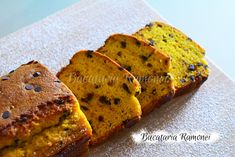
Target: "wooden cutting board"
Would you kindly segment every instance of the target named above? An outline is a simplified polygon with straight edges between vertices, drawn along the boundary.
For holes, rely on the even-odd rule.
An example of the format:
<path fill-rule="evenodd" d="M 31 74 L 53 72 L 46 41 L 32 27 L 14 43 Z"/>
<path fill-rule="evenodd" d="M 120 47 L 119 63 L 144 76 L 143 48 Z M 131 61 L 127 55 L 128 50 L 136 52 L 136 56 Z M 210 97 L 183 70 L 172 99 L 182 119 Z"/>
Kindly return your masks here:
<path fill-rule="evenodd" d="M 201 88 L 187 95 L 177 98 L 161 107 L 142 119 L 139 123 L 130 129 L 127 129 L 112 137 L 105 143 L 91 149 L 90 152 L 91 156 L 169 156 L 234 156 L 235 148 L 235 83 L 230 79 L 217 67 L 210 61 L 209 62 L 211 71 L 209 79 L 205 82 Z M 106 38 L 113 33 L 125 33 L 129 34 L 133 33 L 151 21 L 159 20 L 163 21 L 159 14 L 154 11 L 142 0 L 82 0 L 82 1 L 45 19 L 0 39 L 0 74 L 3 75 L 16 68 L 20 65 L 31 60 L 37 60 L 49 67 L 49 69 L 55 73 L 62 67 L 67 64 L 72 55 L 77 51 L 83 49 L 95 49 L 101 46 Z M 214 133 L 218 135 L 218 140 L 211 143 L 206 143 L 198 142 L 194 143 L 184 142 L 178 142 L 136 143 L 132 137 L 143 129 L 150 132 L 159 130 L 164 131 L 170 134 L 176 134 L 180 132 L 203 132 Z"/>

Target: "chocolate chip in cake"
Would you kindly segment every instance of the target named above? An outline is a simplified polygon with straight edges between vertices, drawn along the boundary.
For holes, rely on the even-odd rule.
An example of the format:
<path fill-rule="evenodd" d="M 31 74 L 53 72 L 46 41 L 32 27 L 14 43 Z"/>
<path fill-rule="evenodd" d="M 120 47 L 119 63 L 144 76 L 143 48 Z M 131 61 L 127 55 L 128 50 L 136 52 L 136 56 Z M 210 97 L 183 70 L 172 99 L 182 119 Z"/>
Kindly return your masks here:
<path fill-rule="evenodd" d="M 140 55 L 140 58 L 143 60 L 141 61 L 145 61 L 144 62 L 148 60 L 148 57 L 143 55 Z"/>
<path fill-rule="evenodd" d="M 120 51 L 116 54 L 121 57 L 122 56 L 122 52 Z"/>
<path fill-rule="evenodd" d="M 60 80 L 56 80 L 53 82 L 60 83 L 62 82 Z"/>
<path fill-rule="evenodd" d="M 175 36 L 171 33 L 170 35 L 169 33 L 169 37 L 172 38 Z"/>
<path fill-rule="evenodd" d="M 153 88 L 152 93 L 154 96 L 157 92 L 157 90 L 155 89 L 154 90 Z"/>
<path fill-rule="evenodd" d="M 192 41 L 192 40 L 189 36 L 187 39 L 188 41 Z"/>
<path fill-rule="evenodd" d="M 158 27 L 162 27 L 162 25 L 161 24 L 157 24 Z"/>
<path fill-rule="evenodd" d="M 121 41 L 121 46 L 122 48 L 126 48 L 126 42 L 125 41 Z"/>
<path fill-rule="evenodd" d="M 167 40 L 165 39 L 161 40 L 164 42 L 167 42 Z"/>
<path fill-rule="evenodd" d="M 29 118 L 25 115 L 21 115 L 19 121 L 22 123 L 26 122 L 28 119 Z"/>
<path fill-rule="evenodd" d="M 11 79 L 10 78 L 6 76 L 2 76 L 1 79 L 3 81 Z"/>
<path fill-rule="evenodd" d="M 116 105 L 120 103 L 120 98 L 114 98 L 114 104 Z"/>
<path fill-rule="evenodd" d="M 141 92 L 145 92 L 146 90 L 146 88 L 141 88 Z"/>
<path fill-rule="evenodd" d="M 102 122 L 104 121 L 104 117 L 103 116 L 99 116 L 98 119 L 101 123 Z"/>
<path fill-rule="evenodd" d="M 210 67 L 207 65 L 205 65 L 204 68 L 207 69 Z"/>
<path fill-rule="evenodd" d="M 104 104 L 111 105 L 111 101 L 107 98 L 109 97 L 103 96 L 102 95 L 99 99 L 100 102 Z"/>
<path fill-rule="evenodd" d="M 193 71 L 195 70 L 195 66 L 192 64 L 191 63 L 188 67 L 188 70 Z"/>
<path fill-rule="evenodd" d="M 12 70 L 8 73 L 10 74 L 14 72 L 16 70 Z"/>
<path fill-rule="evenodd" d="M 142 45 L 141 44 L 140 41 L 136 40 L 136 42 L 135 42 L 138 47 Z"/>
<path fill-rule="evenodd" d="M 114 80 L 110 80 L 110 82 L 109 80 L 107 84 L 110 86 L 112 86 L 116 83 L 115 82 Z"/>
<path fill-rule="evenodd" d="M 95 85 L 96 90 L 97 89 L 101 87 L 100 85 Z"/>
<path fill-rule="evenodd" d="M 87 56 L 88 58 L 92 58 L 93 56 L 92 57 L 93 50 L 88 50 L 87 52 Z"/>
<path fill-rule="evenodd" d="M 151 63 L 147 63 L 147 65 L 148 67 L 152 67 L 152 64 Z"/>
<path fill-rule="evenodd" d="M 152 27 L 153 25 L 153 23 L 148 23 L 150 24 L 146 24 L 145 27 Z"/>
<path fill-rule="evenodd" d="M 136 91 L 135 96 L 138 96 L 140 93 L 140 91 Z"/>
<path fill-rule="evenodd" d="M 130 73 L 132 69 L 131 66 L 125 66 L 125 69 L 129 71 Z"/>
<path fill-rule="evenodd" d="M 41 75 L 41 73 L 39 72 L 35 72 L 33 75 L 33 77 L 37 77 Z"/>
<path fill-rule="evenodd" d="M 54 100 L 54 103 L 58 104 L 56 105 L 61 105 L 65 104 L 65 100 L 61 99 L 56 99 L 58 100 Z"/>
<path fill-rule="evenodd" d="M 180 80 L 181 83 L 185 83 L 187 81 L 183 78 L 181 79 Z"/>
<path fill-rule="evenodd" d="M 36 86 L 34 89 L 35 92 L 41 92 L 42 90 L 43 89 L 39 86 Z"/>
<path fill-rule="evenodd" d="M 194 82 L 195 80 L 195 76 L 191 75 L 189 76 L 190 80 Z"/>
<path fill-rule="evenodd" d="M 91 101 L 94 95 L 94 93 L 88 93 L 86 98 L 81 98 L 81 101 L 88 103 L 90 101 Z"/>
<path fill-rule="evenodd" d="M 131 92 L 129 89 L 129 88 L 126 83 L 122 83 L 124 84 L 122 86 L 125 91 L 130 94 Z"/>
<path fill-rule="evenodd" d="M 86 111 L 89 110 L 88 107 L 84 106 L 81 106 L 82 109 Z"/>
<path fill-rule="evenodd" d="M 2 118 L 5 119 L 6 119 L 10 117 L 10 112 L 9 111 L 5 111 L 4 113 L 3 111 Z"/>
<path fill-rule="evenodd" d="M 203 65 L 200 61 L 199 63 L 198 61 L 197 66 L 203 66 Z"/>
<path fill-rule="evenodd" d="M 30 84 L 26 84 L 25 87 L 26 90 L 31 90 L 35 87 L 34 86 Z"/>
<path fill-rule="evenodd" d="M 149 39 L 149 44 L 150 46 L 154 46 L 155 41 L 153 39 Z"/>

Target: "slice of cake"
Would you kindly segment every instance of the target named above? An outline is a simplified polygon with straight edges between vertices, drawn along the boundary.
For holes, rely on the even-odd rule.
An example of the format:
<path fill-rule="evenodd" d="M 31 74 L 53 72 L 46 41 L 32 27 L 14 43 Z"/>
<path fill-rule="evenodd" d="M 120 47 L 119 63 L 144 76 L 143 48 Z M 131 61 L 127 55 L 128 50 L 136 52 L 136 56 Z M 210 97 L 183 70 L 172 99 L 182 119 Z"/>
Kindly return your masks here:
<path fill-rule="evenodd" d="M 81 111 L 77 100 L 70 90 L 56 77 L 48 71 L 48 69 L 36 61 L 32 61 L 27 64 L 24 64 L 14 71 L 11 71 L 8 75 L 0 77 L 0 157 L 24 157 L 32 156 L 36 157 L 53 156 L 61 156 L 65 155 L 72 156 L 71 152 L 75 149 L 78 157 L 80 152 L 81 153 L 86 151 L 88 142 L 91 136 L 91 128 L 85 116 Z"/>
<path fill-rule="evenodd" d="M 105 45 L 97 50 L 99 52 L 108 56 L 130 72 L 137 78 L 141 85 L 141 94 L 137 97 L 140 103 L 142 108 L 143 114 L 150 112 L 153 108 L 162 104 L 171 99 L 174 95 L 174 89 L 171 76 L 169 73 L 170 65 L 170 60 L 168 57 L 147 44 L 147 43 L 132 36 L 121 34 L 114 34 L 105 41 Z"/>
<path fill-rule="evenodd" d="M 84 50 L 77 53 L 73 56 L 71 60 L 69 65 L 62 69 L 57 75 L 73 92 L 81 105 L 81 108 L 84 113 L 89 121 L 93 131 L 93 134 L 91 140 L 91 145 L 97 144 L 103 141 L 107 138 L 113 133 L 125 127 L 129 127 L 139 120 L 141 115 L 141 108 L 139 103 L 135 95 L 138 95 L 140 92 L 140 85 L 134 76 L 107 57 L 97 52 L 89 51 Z"/>
<path fill-rule="evenodd" d="M 149 44 L 162 51 L 171 58 L 172 68 L 171 72 L 175 80 L 174 85 L 176 89 L 176 96 L 178 96 L 187 93 L 192 90 L 199 87 L 208 77 L 209 72 L 207 63 L 203 57 L 205 56 L 205 50 L 202 48 L 190 38 L 180 31 L 173 27 L 169 25 L 162 23 L 158 22 L 154 22 L 149 24 L 144 28 L 135 33 L 134 36 L 140 39 L 144 39 L 145 41 L 149 42 Z"/>

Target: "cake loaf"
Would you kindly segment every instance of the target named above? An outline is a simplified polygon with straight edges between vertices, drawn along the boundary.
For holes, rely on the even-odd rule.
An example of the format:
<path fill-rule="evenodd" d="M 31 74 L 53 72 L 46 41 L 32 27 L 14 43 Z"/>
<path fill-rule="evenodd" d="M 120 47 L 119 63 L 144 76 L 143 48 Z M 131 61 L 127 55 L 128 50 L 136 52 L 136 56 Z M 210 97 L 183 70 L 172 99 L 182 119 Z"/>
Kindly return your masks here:
<path fill-rule="evenodd" d="M 132 126 L 134 124 L 140 119 L 141 113 L 141 108 L 139 103 L 136 97 L 134 97 L 140 93 L 140 86 L 139 82 L 135 79 L 133 75 L 107 57 L 97 52 L 89 51 L 85 50 L 79 52 L 74 55 L 70 61 L 70 64 L 61 70 L 57 75 L 73 92 L 77 98 L 81 105 L 81 109 L 85 114 L 92 128 L 92 135 L 90 144 L 94 145 L 102 142 L 114 133 L 123 128 Z"/>
<path fill-rule="evenodd" d="M 34 157 L 57 156 L 71 156 L 70 150 L 75 149 L 74 145 L 76 144 L 76 156 L 79 156 L 88 149 L 88 142 L 91 136 L 91 128 L 85 116 L 82 112 L 79 107 L 78 101 L 72 93 L 58 78 L 48 71 L 48 69 L 36 61 L 32 61 L 10 72 L 10 73 L 4 76 L 0 77 L 0 115 L 1 113 L 0 122 L 0 157 L 29 157 L 34 156 Z"/>
<path fill-rule="evenodd" d="M 176 96 L 178 96 L 187 93 L 192 90 L 199 87 L 208 77 L 209 72 L 207 63 L 204 58 L 205 54 L 205 50 L 202 48 L 195 42 L 190 38 L 180 31 L 173 27 L 164 23 L 158 22 L 154 22 L 147 25 L 134 34 L 137 38 L 142 39 L 149 43 L 150 45 L 155 47 L 156 49 L 160 50 L 171 58 L 172 66 L 171 72 L 174 78 L 174 85 L 176 89 Z"/>
<path fill-rule="evenodd" d="M 165 55 L 151 46 L 150 47 L 147 43 L 132 36 L 121 34 L 114 34 L 109 37 L 105 42 L 104 46 L 103 46 L 96 51 L 106 55 L 114 60 L 134 75 L 141 84 L 141 94 L 137 97 L 140 103 L 142 108 L 143 114 L 146 114 L 151 111 L 156 107 L 159 106 L 167 101 L 171 100 L 174 95 L 174 89 L 171 75 L 169 74 L 170 66 L 170 59 Z"/>

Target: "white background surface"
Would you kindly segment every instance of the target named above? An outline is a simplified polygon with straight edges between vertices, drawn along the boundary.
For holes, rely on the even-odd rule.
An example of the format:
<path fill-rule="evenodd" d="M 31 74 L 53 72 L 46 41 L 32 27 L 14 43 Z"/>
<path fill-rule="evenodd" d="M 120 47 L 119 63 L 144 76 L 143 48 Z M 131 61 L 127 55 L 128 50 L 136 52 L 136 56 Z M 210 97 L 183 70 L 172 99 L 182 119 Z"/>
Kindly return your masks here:
<path fill-rule="evenodd" d="M 235 80 L 235 60 L 234 62 L 235 52 L 234 46 L 235 38 L 235 0 L 190 0 L 192 1 L 184 0 L 146 0 L 152 7 L 156 9 L 171 23 L 181 29 L 202 45 L 207 51 L 207 55 L 229 75 Z M 43 18 L 55 12 L 73 4 L 80 0 L 0 0 L 0 37 L 8 34 Z"/>

